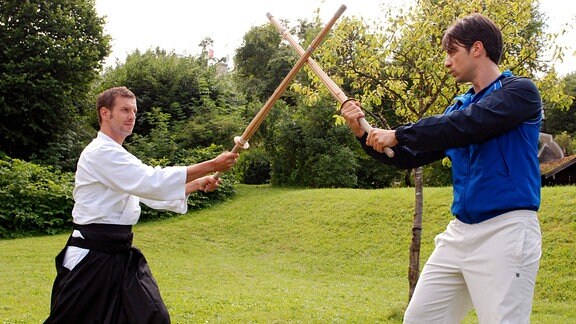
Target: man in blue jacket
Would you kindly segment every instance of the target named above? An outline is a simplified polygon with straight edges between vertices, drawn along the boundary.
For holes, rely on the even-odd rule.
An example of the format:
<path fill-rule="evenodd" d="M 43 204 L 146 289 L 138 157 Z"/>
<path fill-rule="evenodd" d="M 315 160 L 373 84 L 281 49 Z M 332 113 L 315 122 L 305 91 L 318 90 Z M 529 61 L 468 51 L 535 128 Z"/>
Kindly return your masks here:
<path fill-rule="evenodd" d="M 422 119 L 417 122 L 399 127 L 394 130 L 374 129 L 368 134 L 359 126 L 358 119 L 365 116 L 358 103 L 352 100 L 343 105 L 341 113 L 367 153 L 383 163 L 406 169 L 418 167 L 448 156 L 452 163 L 453 193 L 452 213 L 455 217 L 435 240 L 435 249 L 425 264 L 404 317 L 404 323 L 459 323 L 473 306 L 481 323 L 529 323 L 535 284 L 541 253 L 541 234 L 537 213 L 540 203 L 540 174 L 537 154 L 542 105 L 539 91 L 530 79 L 513 76 L 509 71 L 501 72 L 498 66 L 502 52 L 502 37 L 500 29 L 488 18 L 480 14 L 473 14 L 455 22 L 445 33 L 442 43 L 447 54 L 445 65 L 457 82 L 469 82 L 472 86 L 467 93 L 455 98 L 455 102 L 443 114 Z M 383 154 L 385 147 L 391 147 L 395 154 L 392 159 Z"/>

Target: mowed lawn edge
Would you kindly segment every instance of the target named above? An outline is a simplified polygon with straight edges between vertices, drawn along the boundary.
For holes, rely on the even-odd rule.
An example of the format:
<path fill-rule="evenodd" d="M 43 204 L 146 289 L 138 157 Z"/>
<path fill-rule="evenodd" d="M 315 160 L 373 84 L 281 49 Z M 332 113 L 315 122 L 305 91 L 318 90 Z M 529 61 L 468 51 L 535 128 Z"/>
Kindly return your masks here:
<path fill-rule="evenodd" d="M 230 200 L 208 209 L 177 216 L 167 220 L 137 224 L 134 229 L 135 234 L 134 245 L 143 251 L 157 280 L 174 323 L 231 323 L 400 323 L 408 298 L 408 260 L 414 209 L 414 188 L 404 188 L 369 190 L 351 189 L 309 189 L 238 185 L 236 195 Z M 543 235 L 543 257 L 537 282 L 532 319 L 533 323 L 563 323 L 576 322 L 576 256 L 574 240 L 576 233 L 576 186 L 542 188 L 542 207 L 539 213 Z M 49 313 L 51 285 L 55 275 L 54 258 L 66 242 L 67 234 L 0 241 L 0 322 L 5 323 L 42 323 Z M 434 236 L 443 230 L 450 219 L 451 188 L 425 188 L 421 267 L 432 250 Z M 475 324 L 476 320 L 472 312 L 464 322 Z"/>

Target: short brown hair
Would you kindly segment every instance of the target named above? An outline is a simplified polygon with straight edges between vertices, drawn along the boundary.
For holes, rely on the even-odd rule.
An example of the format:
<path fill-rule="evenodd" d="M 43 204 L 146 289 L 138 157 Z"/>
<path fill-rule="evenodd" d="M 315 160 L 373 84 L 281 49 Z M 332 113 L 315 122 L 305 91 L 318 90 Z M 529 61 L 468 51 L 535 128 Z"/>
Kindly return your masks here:
<path fill-rule="evenodd" d="M 494 63 L 499 64 L 503 49 L 502 33 L 499 27 L 491 20 L 487 17 L 479 13 L 475 13 L 458 20 L 449 27 L 443 36 L 442 43 L 444 50 L 449 51 L 455 50 L 456 45 L 463 46 L 468 52 L 476 41 L 482 42 L 488 56 Z"/>
<path fill-rule="evenodd" d="M 123 86 L 115 87 L 106 90 L 99 94 L 97 100 L 97 104 L 96 104 L 98 120 L 99 124 L 101 124 L 102 118 L 99 112 L 102 107 L 105 107 L 112 110 L 116 97 L 120 96 L 128 98 L 136 98 L 133 92 L 128 89 L 127 87 Z"/>

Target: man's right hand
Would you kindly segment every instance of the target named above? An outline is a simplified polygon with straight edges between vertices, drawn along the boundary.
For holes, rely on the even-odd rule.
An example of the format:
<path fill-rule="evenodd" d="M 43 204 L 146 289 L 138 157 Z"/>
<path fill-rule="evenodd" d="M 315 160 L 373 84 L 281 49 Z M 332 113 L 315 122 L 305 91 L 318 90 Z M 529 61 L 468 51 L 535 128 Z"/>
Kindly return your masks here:
<path fill-rule="evenodd" d="M 346 120 L 347 124 L 353 133 L 358 137 L 362 137 L 365 133 L 365 132 L 359 123 L 359 119 L 365 117 L 364 113 L 360 106 L 358 102 L 354 100 L 351 100 L 346 102 L 342 105 L 340 113 L 342 117 Z"/>
<path fill-rule="evenodd" d="M 214 163 L 214 171 L 218 171 L 222 172 L 227 171 L 233 167 L 236 163 L 239 156 L 239 153 L 228 152 L 224 152 L 211 161 Z"/>

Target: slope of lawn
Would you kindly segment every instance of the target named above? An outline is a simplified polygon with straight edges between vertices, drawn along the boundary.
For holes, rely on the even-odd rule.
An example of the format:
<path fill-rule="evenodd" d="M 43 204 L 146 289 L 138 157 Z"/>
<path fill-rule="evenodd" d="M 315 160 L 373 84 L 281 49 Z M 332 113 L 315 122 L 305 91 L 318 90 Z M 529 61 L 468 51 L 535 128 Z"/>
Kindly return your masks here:
<path fill-rule="evenodd" d="M 408 297 L 407 272 L 413 213 L 414 192 L 412 188 L 369 190 L 343 189 L 294 189 L 239 185 L 234 198 L 215 207 L 166 220 L 135 225 L 134 244 L 143 251 L 158 282 L 165 302 L 175 323 L 400 323 Z M 576 187 L 542 188 L 543 201 L 540 213 L 543 235 L 543 257 L 537 283 L 532 319 L 532 323 L 576 323 L 576 247 L 574 243 L 576 234 Z M 55 275 L 53 259 L 65 243 L 68 235 L 59 235 L 0 241 L 0 323 L 40 323 L 48 316 L 52 281 Z M 421 255 L 422 265 L 432 250 L 434 236 L 444 229 L 450 218 L 451 188 L 426 188 L 424 194 L 425 204 Z M 475 315 L 470 313 L 465 323 L 476 323 Z"/>

